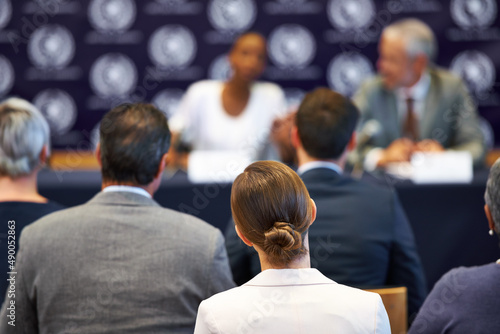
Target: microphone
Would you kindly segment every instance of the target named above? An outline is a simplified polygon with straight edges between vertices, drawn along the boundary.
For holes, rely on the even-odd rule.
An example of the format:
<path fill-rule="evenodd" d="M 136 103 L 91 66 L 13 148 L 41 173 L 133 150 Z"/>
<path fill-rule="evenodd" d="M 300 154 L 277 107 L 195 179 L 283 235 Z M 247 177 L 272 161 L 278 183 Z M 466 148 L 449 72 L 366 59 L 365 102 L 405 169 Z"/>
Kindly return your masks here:
<path fill-rule="evenodd" d="M 381 124 L 376 120 L 372 119 L 372 120 L 367 121 L 361 130 L 357 134 L 357 147 L 361 147 L 366 145 L 369 141 L 381 132 L 382 128 Z"/>
<path fill-rule="evenodd" d="M 356 134 L 357 145 L 352 155 L 354 161 L 353 168 L 351 175 L 357 178 L 361 177 L 363 170 L 363 159 L 360 153 L 360 149 L 367 144 L 376 136 L 382 131 L 382 126 L 377 120 L 371 119 L 365 123 L 361 130 Z"/>

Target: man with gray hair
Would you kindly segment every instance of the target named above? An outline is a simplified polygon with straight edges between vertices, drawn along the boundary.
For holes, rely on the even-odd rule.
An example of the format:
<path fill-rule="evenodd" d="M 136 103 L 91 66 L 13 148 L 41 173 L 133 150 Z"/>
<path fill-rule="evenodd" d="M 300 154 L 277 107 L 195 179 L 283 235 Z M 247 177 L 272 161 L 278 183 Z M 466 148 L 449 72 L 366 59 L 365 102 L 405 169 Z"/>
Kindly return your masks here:
<path fill-rule="evenodd" d="M 363 84 L 353 98 L 361 113 L 361 118 L 358 127 L 360 138 L 357 149 L 357 164 L 364 164 L 365 169 L 372 170 L 386 167 L 389 163 L 409 161 L 413 151 L 442 151 L 446 149 L 469 151 L 476 165 L 483 163 L 485 151 L 482 134 L 478 122 L 476 107 L 461 79 L 448 71 L 433 66 L 437 47 L 433 31 L 424 23 L 416 19 L 403 19 L 388 26 L 383 30 L 379 44 L 378 75 Z"/>
<path fill-rule="evenodd" d="M 425 301 L 410 329 L 408 334 L 433 333 L 500 333 L 500 321 L 497 313 L 500 308 L 500 290 L 497 285 L 500 280 L 500 259 L 495 262 L 471 267 L 461 267 L 450 270 L 437 282 Z M 490 170 L 485 193 L 485 204 L 484 208 L 490 229 L 489 234 L 498 240 L 500 229 L 500 159 L 498 159 Z"/>
<path fill-rule="evenodd" d="M 43 167 L 48 159 L 50 151 L 50 130 L 46 120 L 37 108 L 27 101 L 19 98 L 10 98 L 0 103 L 0 240 L 0 301 L 3 300 L 7 288 L 12 286 L 8 280 L 10 276 L 6 273 L 13 271 L 8 268 L 13 262 L 19 244 L 17 239 L 24 227 L 45 215 L 64 208 L 63 206 L 44 197 L 38 193 L 37 184 L 37 174 Z"/>
<path fill-rule="evenodd" d="M 102 172 L 102 191 L 85 204 L 51 214 L 26 227 L 21 236 L 19 252 L 15 266 L 15 293 L 4 303 L 0 316 L 0 333 L 193 333 L 198 305 L 204 299 L 234 286 L 221 232 L 198 218 L 161 207 L 152 197 L 160 185 L 170 143 L 170 133 L 166 118 L 162 112 L 150 104 L 120 104 L 103 117 L 100 127 L 100 141 L 96 153 Z"/>

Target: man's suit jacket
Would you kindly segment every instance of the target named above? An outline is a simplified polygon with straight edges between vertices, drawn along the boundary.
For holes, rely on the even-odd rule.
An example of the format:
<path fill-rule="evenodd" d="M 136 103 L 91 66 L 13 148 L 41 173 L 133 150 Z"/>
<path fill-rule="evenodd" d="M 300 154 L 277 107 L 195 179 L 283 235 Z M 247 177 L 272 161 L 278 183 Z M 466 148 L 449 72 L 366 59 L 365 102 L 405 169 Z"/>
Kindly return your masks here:
<path fill-rule="evenodd" d="M 138 194 L 127 192 L 101 192 L 84 205 L 57 212 L 41 219 L 24 229 L 22 233 L 16 267 L 15 328 L 8 324 L 10 311 L 6 309 L 8 302 L 3 305 L 0 322 L 0 333 L 167 333 L 192 333 L 199 303 L 214 294 L 234 286 L 228 264 L 222 235 L 217 229 L 194 217 L 160 207 L 154 200 Z"/>
<path fill-rule="evenodd" d="M 475 164 L 480 164 L 484 161 L 485 148 L 483 142 L 483 136 L 479 126 L 476 107 L 462 80 L 447 70 L 437 69 L 429 69 L 430 81 L 429 90 L 425 98 L 423 114 L 419 121 L 420 139 L 433 139 L 439 142 L 443 147 L 449 149 L 470 151 Z M 358 128 L 358 133 L 362 132 L 367 121 L 374 120 L 380 122 L 380 131 L 369 140 L 359 144 L 358 149 L 359 158 L 363 159 L 369 150 L 376 147 L 386 148 L 395 140 L 402 137 L 401 121 L 398 115 L 397 100 L 394 91 L 388 90 L 383 86 L 381 78 L 378 76 L 364 83 L 352 99 L 360 110 L 361 116 Z"/>
<path fill-rule="evenodd" d="M 250 281 L 242 286 L 218 294 L 201 303 L 196 322 L 195 334 L 215 333 L 219 334 L 248 333 L 312 333 L 316 334 L 329 333 L 390 333 L 390 326 L 386 311 L 379 295 L 338 284 L 324 276 L 317 269 L 268 269 L 259 274 Z"/>
<path fill-rule="evenodd" d="M 396 194 L 391 190 L 374 186 L 337 173 L 329 168 L 316 168 L 305 172 L 301 177 L 317 207 L 317 216 L 309 231 L 311 265 L 325 275 L 338 283 L 364 288 L 392 285 L 403 285 L 408 288 L 409 316 L 418 311 L 426 296 L 426 285 L 422 267 L 416 248 L 412 230 Z M 237 284 L 259 272 L 258 257 L 247 247 L 236 239 L 234 227 L 229 227 L 226 236 L 226 245 L 234 277 Z"/>

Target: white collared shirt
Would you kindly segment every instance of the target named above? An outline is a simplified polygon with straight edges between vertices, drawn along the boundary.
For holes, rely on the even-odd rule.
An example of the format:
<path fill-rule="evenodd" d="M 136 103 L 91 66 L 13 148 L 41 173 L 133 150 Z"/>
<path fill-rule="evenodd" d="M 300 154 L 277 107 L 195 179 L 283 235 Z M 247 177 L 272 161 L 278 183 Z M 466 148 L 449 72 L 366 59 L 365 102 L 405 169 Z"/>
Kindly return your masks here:
<path fill-rule="evenodd" d="M 421 121 L 425 106 L 425 99 L 430 88 L 431 79 L 428 70 L 422 74 L 420 79 L 412 87 L 406 88 L 398 88 L 394 90 L 397 102 L 397 108 L 400 126 L 402 126 L 406 118 L 407 108 L 406 100 L 409 98 L 413 98 L 413 110 L 415 115 L 419 122 Z M 364 160 L 364 169 L 368 171 L 372 171 L 376 169 L 378 162 L 381 158 L 383 152 L 383 148 L 374 148 L 369 151 Z"/>
<path fill-rule="evenodd" d="M 312 169 L 319 168 L 327 168 L 332 170 L 338 173 L 338 174 L 342 174 L 343 172 L 342 168 L 336 164 L 332 162 L 326 161 L 314 161 L 303 164 L 299 167 L 297 171 L 297 174 L 301 175 L 308 171 Z"/>
<path fill-rule="evenodd" d="M 113 186 L 108 186 L 103 189 L 102 192 L 128 192 L 135 193 L 149 198 L 153 197 L 145 190 L 141 188 L 133 186 L 121 185 L 111 185 Z"/>
<path fill-rule="evenodd" d="M 412 86 L 408 88 L 397 88 L 395 91 L 397 102 L 397 107 L 399 119 L 402 124 L 406 118 L 407 109 L 407 105 L 406 100 L 409 98 L 413 99 L 413 110 L 415 115 L 420 122 L 424 111 L 425 103 L 425 99 L 429 90 L 430 86 L 430 75 L 426 70 L 422 75 L 418 82 L 417 82 Z"/>

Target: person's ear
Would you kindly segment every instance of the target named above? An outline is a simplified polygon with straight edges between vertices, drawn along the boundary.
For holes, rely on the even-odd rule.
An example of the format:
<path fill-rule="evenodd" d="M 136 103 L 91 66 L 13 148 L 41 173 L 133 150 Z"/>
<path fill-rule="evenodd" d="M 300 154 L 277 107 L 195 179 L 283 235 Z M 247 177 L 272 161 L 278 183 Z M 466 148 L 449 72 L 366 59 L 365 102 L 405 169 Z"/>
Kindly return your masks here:
<path fill-rule="evenodd" d="M 95 156 L 100 167 L 102 168 L 101 151 L 100 147 L 100 143 L 101 142 L 97 143 L 95 151 Z"/>
<path fill-rule="evenodd" d="M 168 152 L 162 156 L 155 178 L 157 178 L 161 176 L 166 166 L 168 158 Z"/>
<path fill-rule="evenodd" d="M 292 146 L 296 149 L 298 149 L 302 144 L 298 133 L 298 129 L 296 125 L 293 125 L 291 129 L 291 136 Z"/>
<path fill-rule="evenodd" d="M 347 145 L 347 150 L 348 152 L 353 151 L 356 147 L 357 143 L 356 136 L 356 132 L 353 132 L 349 141 Z"/>
<path fill-rule="evenodd" d="M 235 229 L 237 234 L 242 241 L 248 246 L 252 247 L 253 245 L 253 243 L 246 238 L 240 231 L 237 226 L 238 225 L 235 225 Z"/>
<path fill-rule="evenodd" d="M 424 71 L 427 67 L 429 62 L 427 56 L 423 54 L 418 54 L 415 58 L 413 62 L 413 66 L 415 71 L 420 74 L 424 72 Z"/>
<path fill-rule="evenodd" d="M 40 152 L 39 157 L 40 165 L 43 166 L 47 163 L 49 156 L 49 150 L 48 145 L 43 145 L 43 146 Z"/>
<path fill-rule="evenodd" d="M 315 203 L 313 199 L 312 198 L 310 199 L 311 201 L 312 212 L 311 217 L 311 221 L 309 225 L 309 226 L 316 220 L 317 208 Z"/>
<path fill-rule="evenodd" d="M 490 230 L 492 230 L 496 232 L 495 226 L 491 213 L 489 206 L 486 204 L 484 205 L 484 209 L 488 222 L 488 223 Z"/>

